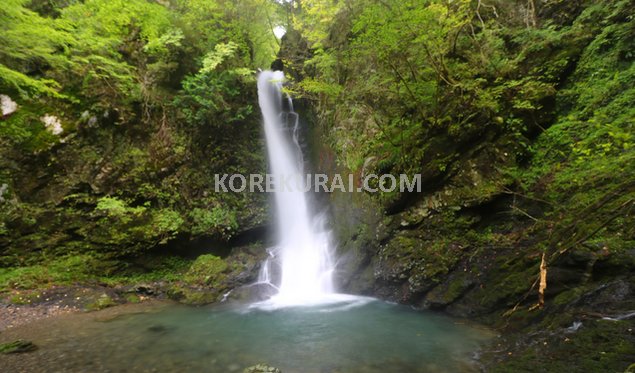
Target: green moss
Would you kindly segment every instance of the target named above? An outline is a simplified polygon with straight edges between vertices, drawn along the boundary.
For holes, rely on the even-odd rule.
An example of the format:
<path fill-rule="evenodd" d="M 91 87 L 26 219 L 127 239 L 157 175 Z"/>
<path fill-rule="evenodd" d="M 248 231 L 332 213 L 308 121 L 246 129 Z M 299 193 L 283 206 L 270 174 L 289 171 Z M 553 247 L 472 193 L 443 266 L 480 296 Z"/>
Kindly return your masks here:
<path fill-rule="evenodd" d="M 104 283 L 112 286 L 134 284 L 157 281 L 177 281 L 182 279 L 183 274 L 189 269 L 191 262 L 182 258 L 170 256 L 164 257 L 148 258 L 144 269 L 132 267 L 131 263 L 113 260 L 105 256 L 96 254 L 77 254 L 64 256 L 41 262 L 33 265 L 20 267 L 0 268 L 0 291 L 37 289 L 49 287 L 55 285 L 68 285 L 76 283 L 97 282 Z"/>
<path fill-rule="evenodd" d="M 36 345 L 29 341 L 21 340 L 16 340 L 16 341 L 0 344 L 0 354 L 20 353 L 33 351 L 37 349 Z"/>
<path fill-rule="evenodd" d="M 586 7 L 567 33 L 574 36 L 587 33 L 587 42 L 571 75 L 556 96 L 558 116 L 553 124 L 542 132 L 532 147 L 532 159 L 528 168 L 518 170 L 518 180 L 524 194 L 545 202 L 546 208 L 544 227 L 550 226 L 552 249 L 563 246 L 570 237 L 587 237 L 587 246 L 596 242 L 612 251 L 619 251 L 632 245 L 623 243 L 624 237 L 633 237 L 629 232 L 635 221 L 628 211 L 635 195 L 632 181 L 635 177 L 635 140 L 633 122 L 635 115 L 632 103 L 635 99 L 635 66 L 632 53 L 634 20 L 630 15 L 626 1 L 611 1 L 604 4 L 594 4 Z M 611 219 L 614 214 L 619 214 L 621 209 L 623 217 Z"/>
<path fill-rule="evenodd" d="M 20 150 L 26 152 L 39 152 L 47 149 L 60 140 L 59 136 L 53 134 L 47 130 L 40 118 L 48 113 L 54 114 L 57 110 L 38 103 L 19 100 L 21 105 L 19 110 L 4 120 L 0 126 L 0 137 L 4 138 L 14 144 Z"/>
<path fill-rule="evenodd" d="M 133 206 L 125 201 L 114 197 L 103 197 L 97 201 L 93 217 L 94 223 L 85 225 L 78 229 L 79 233 L 83 235 L 88 241 L 96 245 L 105 245 L 114 246 L 119 253 L 125 254 L 127 250 L 130 255 L 140 251 L 140 244 L 152 242 L 165 243 L 177 234 L 184 222 L 179 212 L 165 208 L 151 208 L 150 203 L 139 206 Z"/>
<path fill-rule="evenodd" d="M 185 282 L 195 285 L 212 285 L 219 282 L 224 278 L 223 274 L 228 268 L 227 263 L 222 259 L 216 256 L 210 254 L 206 254 L 198 257 L 192 264 L 189 269 L 185 274 L 184 278 Z"/>
<path fill-rule="evenodd" d="M 141 302 L 141 298 L 138 295 L 134 294 L 127 294 L 125 297 L 125 301 L 128 303 L 137 303 Z"/>
<path fill-rule="evenodd" d="M 32 267 L 9 268 L 4 268 L 0 269 L 0 290 L 5 291 L 12 289 L 31 289 L 49 285 L 51 280 L 48 269 L 43 266 L 30 266 Z"/>
<path fill-rule="evenodd" d="M 192 305 L 203 305 L 215 302 L 217 299 L 219 294 L 214 290 L 203 288 L 193 288 L 186 285 L 177 284 L 168 289 L 168 296 L 172 299 L 181 303 Z"/>
<path fill-rule="evenodd" d="M 449 283 L 447 291 L 444 296 L 444 301 L 449 303 L 457 299 L 466 289 L 469 284 L 467 280 L 467 276 L 465 275 L 463 276 L 459 276 L 453 280 Z"/>
<path fill-rule="evenodd" d="M 467 273 L 462 272 L 453 276 L 448 282 L 448 279 L 437 286 L 427 293 L 424 302 L 434 307 L 441 306 L 446 306 L 454 302 L 458 299 L 474 284 Z"/>
<path fill-rule="evenodd" d="M 94 311 L 99 310 L 113 306 L 117 305 L 117 301 L 116 303 L 111 297 L 104 293 L 94 302 L 90 303 L 91 304 L 86 305 L 86 309 L 90 311 Z"/>
<path fill-rule="evenodd" d="M 378 264 L 378 276 L 396 282 L 407 280 L 410 292 L 415 293 L 425 290 L 440 282 L 444 276 L 455 266 L 462 257 L 464 246 L 451 239 L 443 238 L 416 230 L 401 232 L 392 238 L 380 251 L 380 260 Z"/>
<path fill-rule="evenodd" d="M 518 252 L 504 250 L 495 253 L 489 252 L 490 258 L 495 258 L 492 262 L 486 263 L 479 272 L 479 281 L 482 285 L 476 287 L 466 296 L 475 309 L 488 310 L 501 310 L 491 322 L 497 323 L 503 320 L 498 315 L 512 308 L 528 294 L 539 273 L 539 256 L 518 256 Z"/>
<path fill-rule="evenodd" d="M 585 293 L 585 289 L 581 287 L 576 287 L 576 288 L 563 292 L 559 294 L 553 299 L 552 303 L 556 306 L 562 306 L 570 303 L 574 301 L 578 298 Z"/>
<path fill-rule="evenodd" d="M 505 300 L 507 305 L 511 305 L 527 292 L 528 292 L 538 273 L 538 268 L 531 268 L 518 272 L 511 272 L 508 276 L 504 276 L 499 282 L 493 282 L 491 288 L 486 293 L 482 300 L 482 304 L 486 304 L 493 305 L 498 302 Z"/>
<path fill-rule="evenodd" d="M 190 267 L 192 261 L 175 256 L 148 256 L 143 258 L 144 270 L 135 267 L 131 268 L 126 268 L 120 271 L 107 276 L 98 276 L 99 281 L 107 284 L 111 286 L 124 285 L 132 285 L 152 282 L 157 281 L 176 282 L 182 280 L 183 275 Z"/>

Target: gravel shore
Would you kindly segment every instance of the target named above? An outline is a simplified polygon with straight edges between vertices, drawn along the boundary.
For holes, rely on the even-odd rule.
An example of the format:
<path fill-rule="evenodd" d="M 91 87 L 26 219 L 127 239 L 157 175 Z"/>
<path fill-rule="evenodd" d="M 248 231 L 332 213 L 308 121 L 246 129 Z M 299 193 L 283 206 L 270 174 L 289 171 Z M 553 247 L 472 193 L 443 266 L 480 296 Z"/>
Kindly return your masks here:
<path fill-rule="evenodd" d="M 0 332 L 10 328 L 30 323 L 34 321 L 68 313 L 78 312 L 80 310 L 74 306 L 53 304 L 47 305 L 26 305 L 0 304 Z"/>
<path fill-rule="evenodd" d="M 91 310 L 91 306 L 104 297 L 117 297 L 113 289 L 100 286 L 60 286 L 47 289 L 15 291 L 5 294 L 0 299 L 0 331 L 22 325 L 28 324 L 38 320 L 69 313 Z"/>

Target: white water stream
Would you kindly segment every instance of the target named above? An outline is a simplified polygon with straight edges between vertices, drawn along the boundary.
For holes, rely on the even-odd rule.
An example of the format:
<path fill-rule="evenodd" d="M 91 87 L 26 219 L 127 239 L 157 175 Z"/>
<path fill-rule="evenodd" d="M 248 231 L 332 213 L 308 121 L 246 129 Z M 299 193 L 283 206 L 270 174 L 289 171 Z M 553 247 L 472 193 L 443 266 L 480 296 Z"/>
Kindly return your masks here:
<path fill-rule="evenodd" d="M 298 139 L 299 117 L 293 110 L 292 101 L 288 99 L 289 112 L 283 111 L 283 97 L 282 86 L 285 75 L 279 71 L 265 71 L 260 73 L 258 80 L 258 89 L 259 103 L 263 117 L 271 173 L 277 181 L 283 178 L 290 180 L 290 188 L 277 187 L 275 193 L 278 236 L 279 240 L 276 247 L 270 251 L 271 257 L 263 266 L 260 274 L 259 283 L 269 284 L 277 289 L 277 294 L 265 303 L 277 307 L 300 305 L 310 305 L 344 300 L 347 296 L 335 294 L 333 283 L 334 263 L 329 231 L 324 228 L 321 220 L 310 210 L 304 185 L 296 185 L 296 181 L 306 182 L 304 171 L 304 161 Z"/>

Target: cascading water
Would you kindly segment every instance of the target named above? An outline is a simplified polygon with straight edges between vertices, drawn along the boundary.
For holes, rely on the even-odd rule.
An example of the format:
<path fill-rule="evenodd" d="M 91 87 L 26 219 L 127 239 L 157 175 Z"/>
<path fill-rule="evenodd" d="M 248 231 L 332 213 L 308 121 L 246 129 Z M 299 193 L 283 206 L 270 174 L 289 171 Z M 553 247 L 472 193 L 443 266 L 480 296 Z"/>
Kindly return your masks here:
<path fill-rule="evenodd" d="M 299 145 L 298 136 L 299 117 L 293 110 L 292 103 L 289 98 L 289 112 L 283 112 L 283 102 L 282 85 L 285 75 L 279 71 L 265 71 L 260 73 L 258 80 L 258 89 L 259 103 L 263 117 L 271 172 L 275 180 L 291 180 L 286 187 L 276 183 L 275 198 L 279 241 L 277 247 L 270 252 L 271 258 L 264 264 L 260 274 L 259 283 L 267 283 L 277 288 L 277 294 L 267 302 L 280 306 L 314 304 L 333 300 L 334 291 L 332 278 L 334 269 L 329 234 L 321 225 L 320 219 L 312 215 L 307 200 L 302 150 Z M 280 265 L 279 285 L 274 283 L 272 266 Z"/>

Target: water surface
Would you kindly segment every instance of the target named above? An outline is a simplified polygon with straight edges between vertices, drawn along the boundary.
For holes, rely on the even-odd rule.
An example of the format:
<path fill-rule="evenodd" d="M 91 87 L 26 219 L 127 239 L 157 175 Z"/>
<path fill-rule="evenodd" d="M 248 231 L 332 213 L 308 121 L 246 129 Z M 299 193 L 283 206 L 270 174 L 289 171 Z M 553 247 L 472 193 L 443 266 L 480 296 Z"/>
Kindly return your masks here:
<path fill-rule="evenodd" d="M 265 310 L 254 308 L 187 307 L 179 305 L 141 306 L 81 315 L 68 315 L 22 328 L 11 329 L 0 335 L 2 341 L 20 336 L 34 341 L 41 348 L 33 353 L 0 357 L 0 363 L 10 371 L 87 372 L 241 372 L 246 367 L 263 362 L 279 368 L 285 373 L 336 372 L 354 373 L 359 372 L 471 372 L 476 370 L 472 356 L 492 335 L 485 331 L 433 313 L 413 311 L 409 308 L 381 302 L 360 299 L 356 302 L 335 303 L 318 306 Z"/>

